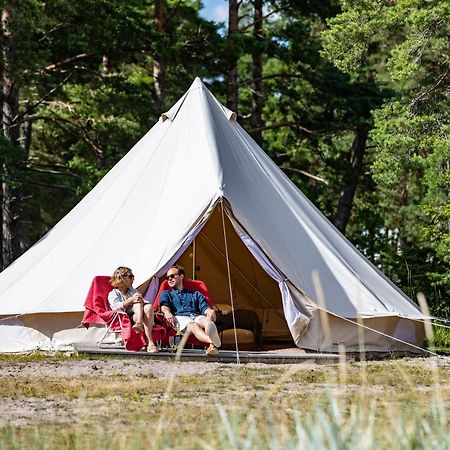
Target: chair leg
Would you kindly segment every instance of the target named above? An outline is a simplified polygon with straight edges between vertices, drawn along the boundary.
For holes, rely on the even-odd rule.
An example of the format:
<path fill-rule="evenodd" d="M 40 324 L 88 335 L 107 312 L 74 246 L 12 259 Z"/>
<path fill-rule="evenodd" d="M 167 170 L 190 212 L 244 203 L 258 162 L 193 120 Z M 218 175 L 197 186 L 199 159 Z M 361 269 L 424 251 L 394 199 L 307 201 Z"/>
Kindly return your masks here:
<path fill-rule="evenodd" d="M 115 331 L 110 328 L 110 325 L 106 324 L 105 327 L 105 331 L 101 338 L 98 342 L 97 344 L 99 348 L 105 348 L 105 344 L 103 343 L 106 337 L 109 333 L 113 333 L 116 335 L 115 340 L 115 344 L 119 344 L 119 342 L 123 345 L 123 341 L 119 338 L 120 340 L 118 341 L 117 335 L 116 331 Z M 118 319 L 121 330 L 123 326 L 122 318 L 119 312 L 118 311 L 110 321 L 109 324 L 113 324 L 115 320 Z M 110 347 L 110 345 L 107 346 Z"/>
<path fill-rule="evenodd" d="M 102 336 L 100 340 L 99 340 L 97 344 L 99 348 L 102 348 L 103 342 L 108 334 L 109 332 L 109 328 L 106 324 L 105 327 L 105 331 Z"/>
<path fill-rule="evenodd" d="M 101 348 L 111 348 L 112 345 L 116 345 L 122 347 L 124 346 L 124 343 L 118 332 L 112 330 L 107 326 L 105 326 L 105 331 L 102 336 L 100 340 L 97 343 L 98 347 Z M 103 343 L 108 334 L 109 334 L 112 333 L 115 335 L 114 343 L 112 344 L 105 344 Z"/>

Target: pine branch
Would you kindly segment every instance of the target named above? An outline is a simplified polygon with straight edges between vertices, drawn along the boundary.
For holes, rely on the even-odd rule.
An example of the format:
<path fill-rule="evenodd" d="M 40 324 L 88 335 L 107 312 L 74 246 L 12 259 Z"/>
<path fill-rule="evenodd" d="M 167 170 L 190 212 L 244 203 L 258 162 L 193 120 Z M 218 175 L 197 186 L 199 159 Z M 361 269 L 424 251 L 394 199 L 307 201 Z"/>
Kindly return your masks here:
<path fill-rule="evenodd" d="M 50 35 L 54 32 L 57 31 L 62 28 L 69 26 L 69 23 L 65 22 L 63 22 L 56 25 L 47 31 L 39 40 L 39 42 L 41 42 L 43 41 Z"/>
<path fill-rule="evenodd" d="M 32 105 L 28 106 L 24 111 L 16 116 L 13 120 L 14 123 L 18 123 L 23 122 L 21 121 L 36 108 L 41 104 L 51 95 L 57 90 L 65 84 L 72 75 L 74 71 L 72 71 L 57 85 L 41 97 L 37 102 Z M 25 119 L 29 121 L 29 118 Z"/>
<path fill-rule="evenodd" d="M 266 75 L 258 78 L 246 79 L 240 80 L 240 86 L 243 86 L 250 85 L 255 82 L 260 81 L 262 81 L 279 78 L 284 79 L 288 78 L 289 79 L 293 78 L 294 79 L 302 79 L 305 77 L 295 74 L 282 73 L 278 74 Z"/>
<path fill-rule="evenodd" d="M 280 7 L 278 8 L 276 8 L 268 13 L 261 18 L 261 22 L 265 20 L 272 15 L 277 13 L 283 9 Z M 244 33 L 250 28 L 254 26 L 254 24 L 253 22 L 244 27 L 239 30 L 240 33 Z M 243 16 L 239 18 L 239 20 L 244 17 L 246 16 Z"/>
<path fill-rule="evenodd" d="M 105 155 L 104 150 L 97 145 L 89 136 L 85 126 L 78 123 L 74 121 L 68 119 L 55 116 L 56 117 L 50 116 L 37 115 L 33 116 L 28 116 L 30 121 L 42 120 L 46 121 L 51 122 L 65 130 L 69 130 L 61 124 L 68 124 L 77 129 L 79 133 L 72 133 L 75 135 L 82 138 L 86 143 L 90 145 L 94 152 L 97 157 L 101 160 L 103 160 Z"/>
<path fill-rule="evenodd" d="M 76 194 L 76 190 L 72 188 L 66 186 L 53 184 L 42 182 L 37 181 L 33 180 L 34 181 L 29 181 L 28 184 L 33 185 L 41 186 L 53 189 L 63 190 L 66 191 Z"/>
<path fill-rule="evenodd" d="M 59 67 L 72 62 L 92 56 L 96 53 L 92 52 L 88 52 L 90 53 L 83 53 L 70 57 L 64 59 L 58 62 L 50 64 L 41 71 L 46 72 L 53 71 Z"/>
<path fill-rule="evenodd" d="M 45 164 L 37 162 L 29 161 L 26 166 L 28 170 L 35 172 L 51 174 L 57 175 L 72 176 L 70 177 L 80 178 L 80 175 L 70 170 L 70 168 L 66 166 L 57 164 Z"/>
<path fill-rule="evenodd" d="M 316 181 L 318 181 L 327 185 L 329 185 L 329 182 L 325 179 L 312 174 L 303 170 L 295 168 L 283 166 L 280 166 L 280 170 L 281 169 L 285 171 L 289 171 L 303 175 Z"/>
<path fill-rule="evenodd" d="M 275 124 L 267 125 L 266 125 L 262 127 L 255 128 L 248 130 L 249 134 L 260 132 L 268 130 L 281 128 L 286 127 L 292 127 L 300 130 L 309 135 L 319 134 L 319 132 L 317 131 L 310 130 L 300 125 L 296 122 L 291 122 L 287 121 L 285 122 L 280 122 Z"/>

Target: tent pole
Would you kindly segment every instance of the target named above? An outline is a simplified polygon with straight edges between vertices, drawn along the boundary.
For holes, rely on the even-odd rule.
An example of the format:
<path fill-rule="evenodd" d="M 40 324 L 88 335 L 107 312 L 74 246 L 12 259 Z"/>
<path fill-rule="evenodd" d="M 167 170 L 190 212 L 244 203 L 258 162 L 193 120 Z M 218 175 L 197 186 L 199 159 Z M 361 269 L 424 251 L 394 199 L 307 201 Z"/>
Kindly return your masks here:
<path fill-rule="evenodd" d="M 192 263 L 192 279 L 195 280 L 196 278 L 196 240 L 194 237 L 193 244 Z"/>
<path fill-rule="evenodd" d="M 227 266 L 227 270 L 229 289 L 231 305 L 231 309 L 233 321 L 234 334 L 236 347 L 236 361 L 239 366 L 240 360 L 238 344 L 236 324 L 234 303 L 232 289 L 231 278 L 230 265 L 228 253 L 227 237 L 226 233 L 224 215 L 224 208 L 223 201 L 222 197 L 220 201 L 221 205 L 221 209 L 222 223 L 224 238 L 225 253 Z"/>

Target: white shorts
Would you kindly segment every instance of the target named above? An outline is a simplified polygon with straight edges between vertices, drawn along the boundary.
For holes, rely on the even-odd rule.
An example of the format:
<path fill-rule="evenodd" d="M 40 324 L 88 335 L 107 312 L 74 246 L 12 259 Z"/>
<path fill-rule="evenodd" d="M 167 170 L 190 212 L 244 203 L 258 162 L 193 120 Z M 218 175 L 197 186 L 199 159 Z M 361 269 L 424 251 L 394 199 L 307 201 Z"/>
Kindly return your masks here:
<path fill-rule="evenodd" d="M 175 316 L 176 321 L 180 324 L 180 331 L 183 332 L 186 328 L 189 323 L 199 323 L 201 319 L 206 317 L 205 315 L 201 315 L 195 316 L 197 315 L 183 316 L 177 316 L 179 315 Z"/>

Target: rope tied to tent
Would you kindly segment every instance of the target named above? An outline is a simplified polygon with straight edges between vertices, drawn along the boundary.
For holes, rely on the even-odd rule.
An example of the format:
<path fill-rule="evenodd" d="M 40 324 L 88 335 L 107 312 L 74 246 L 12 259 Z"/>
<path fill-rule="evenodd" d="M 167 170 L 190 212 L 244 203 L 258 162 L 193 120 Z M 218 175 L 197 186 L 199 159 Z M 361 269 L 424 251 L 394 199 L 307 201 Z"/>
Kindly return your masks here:
<path fill-rule="evenodd" d="M 313 276 L 317 299 L 319 304 L 318 307 L 321 323 L 324 330 L 324 334 L 331 345 L 331 340 L 329 339 L 331 332 L 327 314 L 329 314 L 340 319 L 357 326 L 359 331 L 364 329 L 379 335 L 383 336 L 412 348 L 420 350 L 420 352 L 439 357 L 443 357 L 435 352 L 421 347 L 368 326 L 363 323 L 364 319 L 360 316 L 356 317 L 356 322 L 350 319 L 329 310 L 326 305 L 320 279 L 317 271 Z M 425 332 L 428 338 L 432 332 L 431 325 L 443 326 L 439 324 L 434 324 L 430 321 L 424 319 L 425 328 Z M 360 353 L 366 353 L 362 351 L 364 347 L 364 337 L 362 333 L 359 333 L 360 347 Z M 422 308 L 425 308 L 428 316 L 429 316 L 428 306 L 424 304 L 425 299 L 424 298 L 419 298 L 419 302 Z M 411 319 L 417 322 L 422 323 L 422 321 L 417 319 Z"/>
<path fill-rule="evenodd" d="M 227 236 L 225 226 L 224 211 L 223 198 L 220 199 L 221 209 L 221 213 L 223 232 L 224 237 L 225 255 L 227 267 L 227 272 L 229 289 L 231 306 L 231 310 L 233 322 L 233 326 L 236 348 L 236 361 L 239 366 L 240 360 L 238 343 L 235 314 L 234 301 L 232 289 L 231 276 L 229 258 L 228 251 Z"/>
<path fill-rule="evenodd" d="M 419 350 L 423 353 L 427 353 L 431 355 L 436 356 L 441 358 L 442 356 L 437 353 L 432 351 L 403 340 L 382 332 L 371 327 L 367 326 L 360 322 L 355 322 L 352 320 L 326 310 L 327 313 L 348 322 L 370 331 L 388 338 L 392 340 L 403 344 L 409 347 Z"/>

